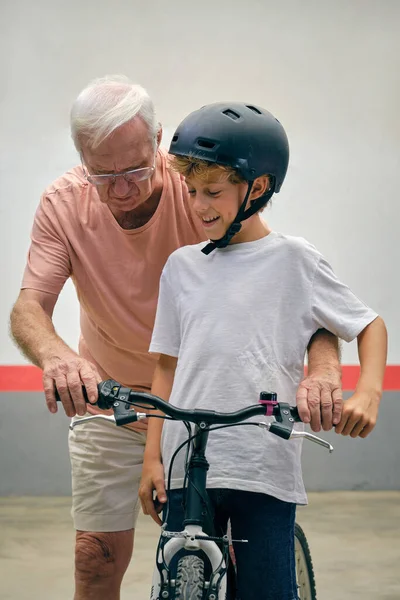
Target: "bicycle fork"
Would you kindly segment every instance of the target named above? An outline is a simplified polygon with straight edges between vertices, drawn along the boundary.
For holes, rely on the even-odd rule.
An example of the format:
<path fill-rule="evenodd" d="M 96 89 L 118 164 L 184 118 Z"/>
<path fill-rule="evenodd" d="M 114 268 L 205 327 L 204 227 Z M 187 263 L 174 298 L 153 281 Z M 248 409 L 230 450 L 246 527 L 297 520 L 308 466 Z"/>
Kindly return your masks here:
<path fill-rule="evenodd" d="M 157 554 L 157 564 L 154 570 L 153 577 L 150 600 L 155 600 L 174 599 L 170 592 L 174 589 L 175 581 L 170 578 L 170 572 L 169 567 L 173 558 L 180 550 L 184 549 L 189 553 L 196 553 L 202 551 L 207 557 L 210 563 L 212 572 L 209 579 L 206 583 L 204 594 L 204 598 L 208 600 L 218 600 L 226 598 L 227 588 L 227 573 L 226 559 L 214 540 L 209 538 L 198 525 L 189 525 L 181 532 L 171 532 L 165 531 L 161 534 L 161 538 Z M 164 539 L 169 539 L 166 543 Z M 226 544 L 228 547 L 228 542 L 226 539 Z"/>
<path fill-rule="evenodd" d="M 209 465 L 205 456 L 205 451 L 209 433 L 209 424 L 202 422 L 195 426 L 194 450 L 189 462 L 188 484 L 186 491 L 186 506 L 182 532 L 162 531 L 157 551 L 157 563 L 154 572 L 150 600 L 158 600 L 171 599 L 171 592 L 174 588 L 175 581 L 170 579 L 170 565 L 174 556 L 183 549 L 192 554 L 203 552 L 207 557 L 211 567 L 211 573 L 208 581 L 205 581 L 205 588 L 203 594 L 204 600 L 225 600 L 227 591 L 227 568 L 229 552 L 228 548 L 229 544 L 228 537 L 220 538 L 209 536 L 202 530 L 207 514 L 207 508 L 204 503 L 206 499 L 206 482 Z M 218 547 L 217 542 L 223 543 L 223 551 Z"/>

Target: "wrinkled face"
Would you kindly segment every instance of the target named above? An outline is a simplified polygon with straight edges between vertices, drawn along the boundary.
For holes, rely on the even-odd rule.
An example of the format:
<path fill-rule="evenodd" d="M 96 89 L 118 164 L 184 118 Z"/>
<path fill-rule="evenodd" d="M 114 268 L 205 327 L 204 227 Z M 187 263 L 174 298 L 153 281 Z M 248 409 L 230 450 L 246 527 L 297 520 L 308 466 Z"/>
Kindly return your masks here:
<path fill-rule="evenodd" d="M 205 182 L 196 178 L 187 178 L 186 182 L 191 200 L 192 208 L 201 221 L 206 234 L 209 239 L 219 239 L 224 236 L 229 227 L 234 220 L 247 191 L 247 183 L 234 184 L 229 181 L 227 175 L 223 175 L 216 180 Z M 241 227 L 245 227 L 244 221 Z"/>
<path fill-rule="evenodd" d="M 137 169 L 155 166 L 156 151 L 151 142 L 148 127 L 140 117 L 135 118 L 118 128 L 97 147 L 92 150 L 82 139 L 82 160 L 89 176 L 110 174 L 116 175 Z M 148 171 L 150 178 L 139 181 L 135 178 L 135 174 L 108 179 L 104 177 L 105 183 L 96 186 L 100 200 L 112 209 L 125 212 L 133 210 L 148 200 L 153 193 L 155 181 L 155 172 Z"/>

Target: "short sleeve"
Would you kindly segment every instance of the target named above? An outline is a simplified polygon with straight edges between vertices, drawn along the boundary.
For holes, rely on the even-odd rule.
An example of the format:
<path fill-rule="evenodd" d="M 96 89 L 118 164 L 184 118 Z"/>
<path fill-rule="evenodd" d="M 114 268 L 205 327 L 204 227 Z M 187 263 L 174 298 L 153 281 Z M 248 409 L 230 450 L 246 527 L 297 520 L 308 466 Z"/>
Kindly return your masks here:
<path fill-rule="evenodd" d="M 71 264 L 66 243 L 63 241 L 59 223 L 53 207 L 49 199 L 44 195 L 36 212 L 31 234 L 31 244 L 28 253 L 27 263 L 23 277 L 21 288 L 33 289 L 58 295 L 71 274 Z"/>
<path fill-rule="evenodd" d="M 339 281 L 332 269 L 325 259 L 321 257 L 317 265 L 314 281 L 312 300 L 312 317 L 316 327 L 326 329 L 345 341 L 350 342 L 369 324 L 379 316 L 358 298 L 346 285 Z"/>
<path fill-rule="evenodd" d="M 152 353 L 161 353 L 178 358 L 181 340 L 179 310 L 176 290 L 174 290 L 169 278 L 170 265 L 168 260 L 161 275 L 158 301 L 155 322 L 149 351 Z"/>

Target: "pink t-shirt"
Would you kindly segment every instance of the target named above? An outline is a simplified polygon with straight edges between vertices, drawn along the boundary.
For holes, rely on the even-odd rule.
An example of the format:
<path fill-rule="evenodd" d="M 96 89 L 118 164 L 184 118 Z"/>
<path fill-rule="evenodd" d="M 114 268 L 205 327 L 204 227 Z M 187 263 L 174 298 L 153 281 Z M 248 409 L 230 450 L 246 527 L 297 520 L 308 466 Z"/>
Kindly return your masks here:
<path fill-rule="evenodd" d="M 44 192 L 35 216 L 27 264 L 21 286 L 58 295 L 68 277 L 74 281 L 81 308 L 81 329 L 80 354 L 95 363 L 102 377 L 110 377 L 130 387 L 150 389 L 156 358 L 148 352 L 155 316 L 161 272 L 170 254 L 179 247 L 206 240 L 200 221 L 191 213 L 186 186 L 180 175 L 168 168 L 166 151 L 159 151 L 162 159 L 163 189 L 158 208 L 148 223 L 140 228 L 127 230 L 121 228 L 106 205 L 100 202 L 95 187 L 84 179 L 81 167 L 76 167 L 57 180 Z"/>

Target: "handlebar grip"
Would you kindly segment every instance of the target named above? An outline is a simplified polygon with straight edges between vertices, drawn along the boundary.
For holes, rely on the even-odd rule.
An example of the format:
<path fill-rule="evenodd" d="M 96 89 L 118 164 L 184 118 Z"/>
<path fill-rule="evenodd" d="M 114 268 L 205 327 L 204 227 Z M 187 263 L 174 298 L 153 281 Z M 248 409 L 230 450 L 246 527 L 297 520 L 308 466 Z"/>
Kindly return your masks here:
<path fill-rule="evenodd" d="M 82 387 L 82 393 L 86 403 L 89 403 L 89 400 L 87 394 L 86 388 L 83 385 Z M 55 397 L 57 402 L 61 401 L 61 399 L 59 395 L 58 391 L 55 387 Z"/>

